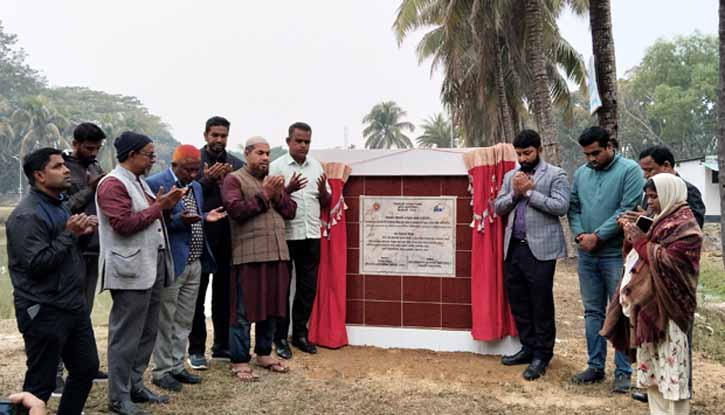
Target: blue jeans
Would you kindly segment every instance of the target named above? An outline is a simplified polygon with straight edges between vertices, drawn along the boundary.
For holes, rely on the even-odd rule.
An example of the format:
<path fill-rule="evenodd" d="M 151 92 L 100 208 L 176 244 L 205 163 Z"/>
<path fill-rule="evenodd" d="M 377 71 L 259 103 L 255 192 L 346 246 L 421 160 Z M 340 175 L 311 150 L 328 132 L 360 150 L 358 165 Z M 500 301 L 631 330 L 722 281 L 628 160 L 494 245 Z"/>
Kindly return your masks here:
<path fill-rule="evenodd" d="M 610 257 L 600 257 L 579 250 L 578 271 L 581 295 L 585 313 L 585 329 L 588 357 L 588 366 L 595 369 L 604 370 L 606 361 L 607 347 L 606 339 L 598 334 L 604 323 L 608 301 L 614 294 L 622 275 L 623 267 L 623 260 L 622 256 Z M 631 365 L 627 356 L 620 352 L 615 352 L 615 375 L 623 375 L 630 376 L 632 372 Z"/>
<path fill-rule="evenodd" d="M 237 284 L 237 293 L 236 316 L 230 327 L 230 351 L 232 363 L 248 363 L 251 359 L 250 350 L 251 338 L 250 334 L 251 322 L 247 320 L 243 297 L 242 285 L 239 281 Z M 273 341 L 278 319 L 272 317 L 262 321 L 255 322 L 255 354 L 259 356 L 267 356 L 271 354 Z"/>

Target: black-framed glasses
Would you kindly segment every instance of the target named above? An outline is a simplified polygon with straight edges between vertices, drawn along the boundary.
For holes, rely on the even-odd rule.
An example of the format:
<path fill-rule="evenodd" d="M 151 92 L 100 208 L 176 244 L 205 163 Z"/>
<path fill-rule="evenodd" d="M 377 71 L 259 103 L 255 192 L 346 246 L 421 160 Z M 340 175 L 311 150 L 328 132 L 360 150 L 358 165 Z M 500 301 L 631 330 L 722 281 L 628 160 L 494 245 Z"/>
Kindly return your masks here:
<path fill-rule="evenodd" d="M 138 154 L 141 154 L 145 156 L 151 160 L 153 160 L 156 158 L 156 154 L 152 152 L 150 152 L 138 151 Z"/>

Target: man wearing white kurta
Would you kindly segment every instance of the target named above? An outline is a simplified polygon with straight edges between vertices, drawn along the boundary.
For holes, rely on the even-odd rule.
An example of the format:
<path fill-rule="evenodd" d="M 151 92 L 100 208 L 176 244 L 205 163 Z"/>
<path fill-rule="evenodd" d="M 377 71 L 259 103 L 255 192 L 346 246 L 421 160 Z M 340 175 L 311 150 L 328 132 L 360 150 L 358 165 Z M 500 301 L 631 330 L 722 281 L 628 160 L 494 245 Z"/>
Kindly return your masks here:
<path fill-rule="evenodd" d="M 316 347 L 308 341 L 308 324 L 317 288 L 317 275 L 320 258 L 320 209 L 330 204 L 330 189 L 321 163 L 308 155 L 311 139 L 311 127 L 305 123 L 297 122 L 289 127 L 287 140 L 289 152 L 272 163 L 270 169 L 270 176 L 284 175 L 287 190 L 297 204 L 296 218 L 285 221 L 285 234 L 296 277 L 295 295 L 291 312 L 292 328 L 292 345 L 307 353 L 316 354 Z M 289 309 L 285 318 L 279 320 L 275 336 L 276 353 L 281 357 L 287 359 L 292 357 L 287 338 L 290 322 L 290 314 Z"/>

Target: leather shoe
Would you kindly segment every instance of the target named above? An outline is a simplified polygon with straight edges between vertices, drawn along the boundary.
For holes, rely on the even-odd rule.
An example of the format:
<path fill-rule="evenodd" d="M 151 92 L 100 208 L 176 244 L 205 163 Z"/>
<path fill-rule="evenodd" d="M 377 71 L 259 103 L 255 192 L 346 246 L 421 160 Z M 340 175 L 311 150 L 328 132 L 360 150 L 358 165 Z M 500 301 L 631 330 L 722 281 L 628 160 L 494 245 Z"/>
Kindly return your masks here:
<path fill-rule="evenodd" d="M 642 390 L 637 390 L 631 393 L 632 400 L 633 399 L 640 402 L 647 403 L 648 403 L 648 395 L 646 391 Z"/>
<path fill-rule="evenodd" d="M 292 339 L 292 345 L 296 347 L 302 351 L 306 353 L 312 354 L 316 354 L 317 352 L 316 346 L 308 341 L 307 337 L 300 337 Z"/>
<path fill-rule="evenodd" d="M 140 408 L 135 405 L 130 401 L 111 401 L 108 405 L 109 411 L 120 415 L 150 415 L 144 411 Z"/>
<path fill-rule="evenodd" d="M 166 374 L 159 378 L 153 378 L 152 383 L 162 389 L 171 391 L 176 392 L 180 392 L 182 389 L 182 384 L 170 374 Z"/>
<path fill-rule="evenodd" d="M 523 373 L 523 378 L 529 381 L 534 380 L 542 376 L 545 372 L 548 365 L 546 361 L 537 358 L 532 361 Z"/>
<path fill-rule="evenodd" d="M 202 382 L 202 377 L 189 373 L 186 369 L 182 369 L 182 371 L 176 374 L 171 374 L 171 377 L 177 381 L 183 384 L 198 384 Z"/>
<path fill-rule="evenodd" d="M 591 384 L 597 383 L 603 381 L 605 374 L 603 370 L 591 368 L 590 367 L 578 374 L 577 374 L 571 379 L 571 383 L 576 384 L 582 385 Z"/>
<path fill-rule="evenodd" d="M 533 359 L 533 354 L 523 348 L 516 353 L 516 354 L 502 357 L 501 364 L 508 366 L 517 365 L 528 364 L 532 363 Z"/>
<path fill-rule="evenodd" d="M 275 345 L 276 353 L 280 358 L 288 360 L 292 358 L 292 352 L 288 343 L 287 339 L 283 339 L 275 341 Z"/>
<path fill-rule="evenodd" d="M 149 403 L 164 404 L 169 402 L 169 397 L 165 395 L 158 395 L 146 387 L 144 385 L 143 389 L 138 390 L 132 390 L 130 394 L 132 403 Z"/>

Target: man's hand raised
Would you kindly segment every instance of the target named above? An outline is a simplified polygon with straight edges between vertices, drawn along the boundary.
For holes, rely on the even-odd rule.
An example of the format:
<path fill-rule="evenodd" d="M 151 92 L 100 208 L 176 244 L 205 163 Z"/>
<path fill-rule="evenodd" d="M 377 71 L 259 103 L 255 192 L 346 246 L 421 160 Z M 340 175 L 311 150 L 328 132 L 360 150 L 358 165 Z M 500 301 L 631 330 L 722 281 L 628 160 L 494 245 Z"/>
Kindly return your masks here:
<path fill-rule="evenodd" d="M 77 237 L 91 233 L 95 230 L 95 226 L 97 225 L 97 220 L 95 216 L 89 216 L 84 213 L 79 214 L 71 215 L 66 222 L 65 229 L 70 232 Z"/>
<path fill-rule="evenodd" d="M 263 180 L 262 186 L 266 197 L 270 200 L 275 202 L 279 200 L 284 189 L 284 176 L 266 176 Z"/>
<path fill-rule="evenodd" d="M 160 206 L 162 210 L 169 210 L 173 208 L 186 193 L 187 189 L 185 188 L 178 188 L 174 185 L 168 193 L 164 193 L 165 190 L 163 186 L 161 186 L 156 196 L 156 204 Z"/>
<path fill-rule="evenodd" d="M 299 173 L 293 173 L 293 174 L 286 188 L 287 194 L 291 194 L 304 188 L 308 183 L 308 179 Z"/>

